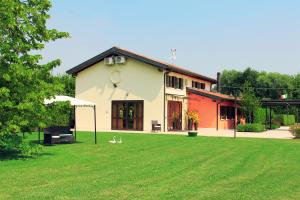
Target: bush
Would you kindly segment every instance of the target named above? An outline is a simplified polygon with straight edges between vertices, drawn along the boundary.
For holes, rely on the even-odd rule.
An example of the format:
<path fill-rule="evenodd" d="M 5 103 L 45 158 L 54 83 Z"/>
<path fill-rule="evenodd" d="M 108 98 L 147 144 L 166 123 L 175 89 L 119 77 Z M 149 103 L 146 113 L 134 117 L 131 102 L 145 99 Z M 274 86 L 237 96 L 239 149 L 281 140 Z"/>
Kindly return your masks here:
<path fill-rule="evenodd" d="M 270 111 L 268 108 L 266 112 L 266 108 L 259 108 L 255 110 L 254 110 L 253 114 L 254 118 L 254 123 L 265 124 L 267 119 L 268 121 L 269 119 Z M 273 110 L 272 109 L 271 116 L 273 119 L 275 116 L 275 114 Z"/>
<path fill-rule="evenodd" d="M 276 129 L 280 128 L 280 125 L 276 124 L 271 124 L 271 129 L 274 130 L 272 129 Z"/>
<path fill-rule="evenodd" d="M 239 124 L 237 127 L 237 131 L 242 132 L 262 132 L 266 130 L 265 127 L 265 125 L 257 123 L 252 123 L 254 124 L 244 124 L 246 125 Z"/>
<path fill-rule="evenodd" d="M 47 106 L 47 109 L 48 113 L 46 126 L 48 127 L 51 126 L 69 126 L 71 114 L 72 112 L 72 107 L 71 107 L 69 102 L 56 102 Z"/>
<path fill-rule="evenodd" d="M 290 131 L 293 135 L 294 136 L 297 138 L 300 138 L 300 124 L 296 124 L 290 127 Z"/>
<path fill-rule="evenodd" d="M 281 121 L 281 125 L 287 126 L 294 125 L 296 121 L 295 119 L 295 115 L 291 115 L 279 114 L 281 115 L 276 115 L 276 120 L 277 120 Z"/>
<path fill-rule="evenodd" d="M 16 134 L 2 134 L 4 135 L 0 135 L 0 155 L 10 154 L 22 156 L 31 156 L 36 155 L 41 151 L 42 147 L 41 145 L 30 143 L 23 141 L 22 137 Z"/>

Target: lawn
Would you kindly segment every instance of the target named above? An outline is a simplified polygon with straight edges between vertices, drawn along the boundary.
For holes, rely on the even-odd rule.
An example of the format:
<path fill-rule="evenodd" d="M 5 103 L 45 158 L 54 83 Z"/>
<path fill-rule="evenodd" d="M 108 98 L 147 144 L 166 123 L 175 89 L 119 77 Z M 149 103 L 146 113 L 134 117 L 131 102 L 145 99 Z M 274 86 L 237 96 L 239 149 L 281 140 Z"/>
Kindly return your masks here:
<path fill-rule="evenodd" d="M 93 133 L 80 133 L 77 137 L 79 142 L 74 144 L 45 147 L 42 154 L 38 158 L 24 159 L 1 159 L 0 164 L 0 199 L 134 199 L 247 199 L 251 200 L 284 199 L 300 199 L 300 140 L 242 139 L 203 137 L 192 138 L 183 136 L 120 133 L 98 133 L 99 144 L 93 145 Z M 107 143 L 114 135 L 122 137 L 123 143 L 117 145 Z M 38 138 L 34 134 L 27 137 Z"/>

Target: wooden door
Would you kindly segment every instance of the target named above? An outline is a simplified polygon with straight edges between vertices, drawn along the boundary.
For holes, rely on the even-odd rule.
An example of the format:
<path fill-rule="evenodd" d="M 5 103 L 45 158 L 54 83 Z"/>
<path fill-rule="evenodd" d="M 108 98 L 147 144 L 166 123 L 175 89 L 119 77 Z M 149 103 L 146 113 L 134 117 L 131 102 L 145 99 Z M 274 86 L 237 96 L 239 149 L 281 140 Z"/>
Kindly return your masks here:
<path fill-rule="evenodd" d="M 176 101 L 168 101 L 168 129 L 169 131 L 173 131 L 182 130 L 182 102 Z"/>

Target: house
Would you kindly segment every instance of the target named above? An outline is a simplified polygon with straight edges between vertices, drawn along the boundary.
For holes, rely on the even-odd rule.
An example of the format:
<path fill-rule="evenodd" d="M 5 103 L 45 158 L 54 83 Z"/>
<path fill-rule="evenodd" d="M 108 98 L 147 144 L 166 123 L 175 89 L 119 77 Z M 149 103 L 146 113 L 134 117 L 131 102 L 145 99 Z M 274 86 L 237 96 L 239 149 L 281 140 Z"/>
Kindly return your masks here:
<path fill-rule="evenodd" d="M 97 131 L 120 130 L 128 130 L 151 131 L 153 122 L 161 124 L 162 131 L 174 131 L 187 130 L 188 122 L 186 112 L 190 110 L 196 111 L 200 117 L 199 128 L 218 128 L 222 129 L 233 128 L 235 116 L 234 109 L 234 97 L 214 92 L 212 92 L 212 88 L 218 81 L 212 78 L 201 75 L 174 65 L 157 60 L 117 47 L 112 48 L 90 59 L 67 71 L 67 73 L 76 77 L 76 98 L 82 99 L 96 103 L 97 123 Z M 78 130 L 93 130 L 93 126 L 91 116 L 88 110 L 79 108 L 76 112 L 76 121 Z"/>

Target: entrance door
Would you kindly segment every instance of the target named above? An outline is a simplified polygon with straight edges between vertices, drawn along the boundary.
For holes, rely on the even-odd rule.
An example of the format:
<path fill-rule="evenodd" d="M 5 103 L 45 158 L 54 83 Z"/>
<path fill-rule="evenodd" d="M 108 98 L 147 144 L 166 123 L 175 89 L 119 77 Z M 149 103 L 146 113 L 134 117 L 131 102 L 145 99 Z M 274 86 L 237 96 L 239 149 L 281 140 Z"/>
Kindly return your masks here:
<path fill-rule="evenodd" d="M 182 102 L 176 101 L 168 101 L 168 130 L 170 131 L 174 130 L 174 131 L 178 130 L 182 130 Z"/>
<path fill-rule="evenodd" d="M 112 101 L 112 129 L 115 130 L 143 130 L 143 101 Z"/>

